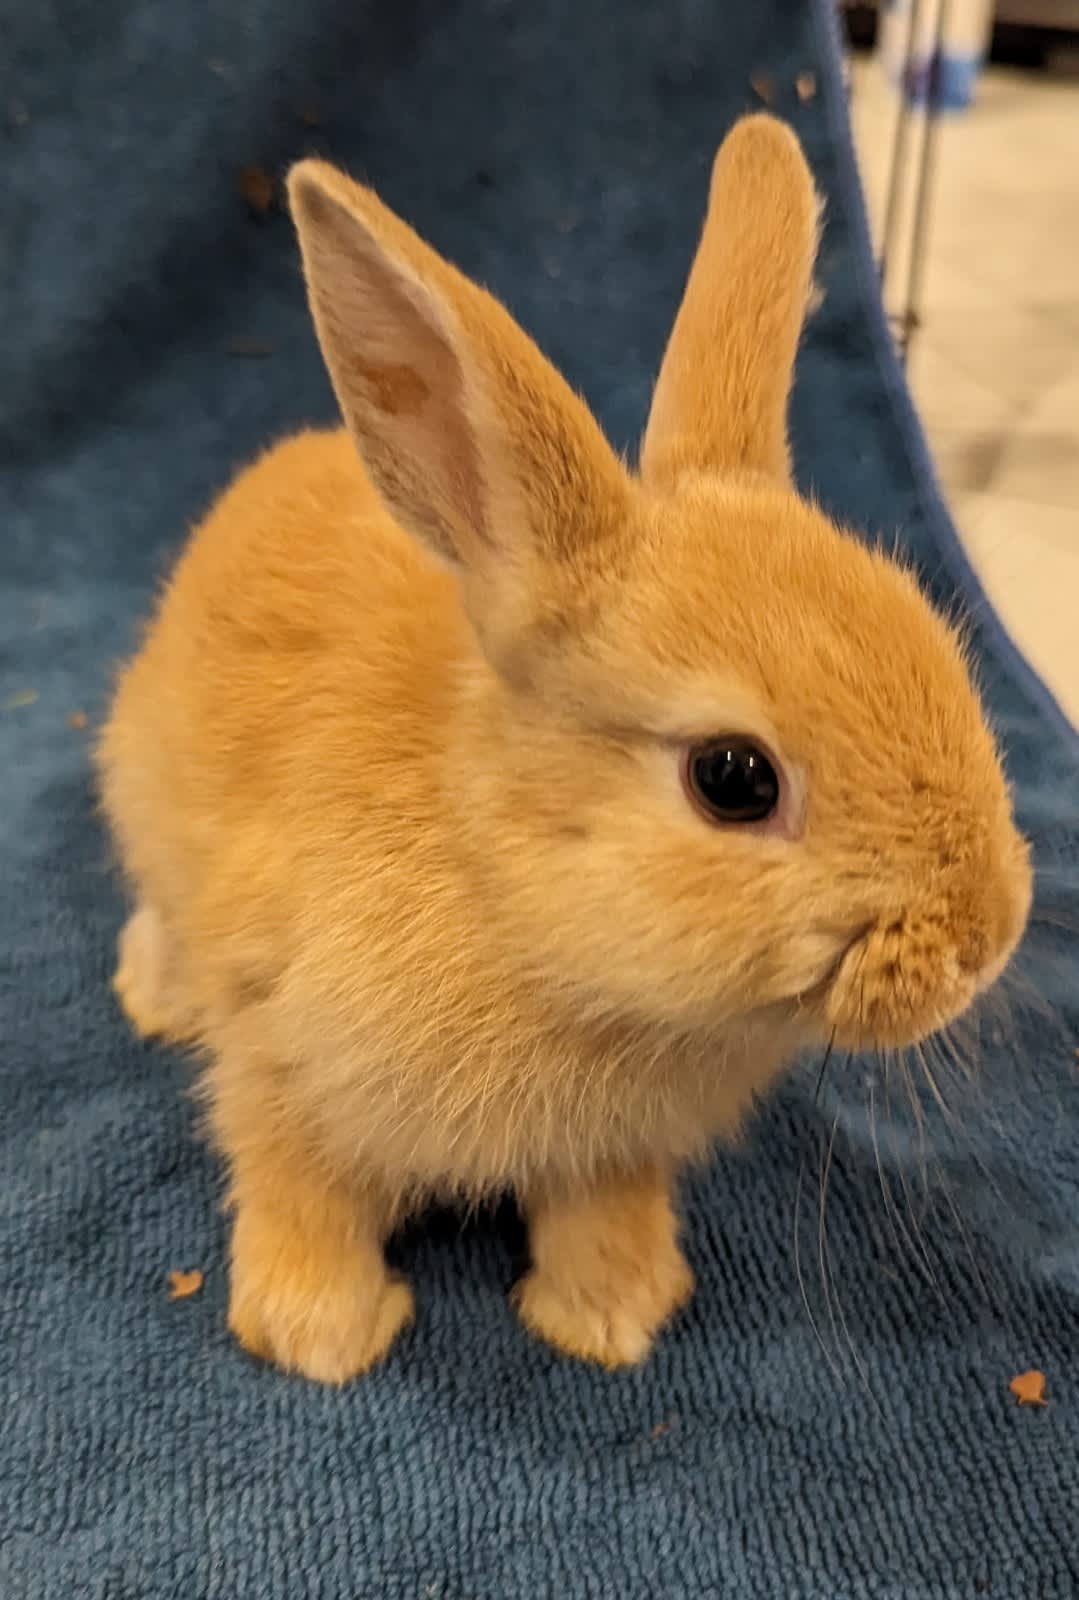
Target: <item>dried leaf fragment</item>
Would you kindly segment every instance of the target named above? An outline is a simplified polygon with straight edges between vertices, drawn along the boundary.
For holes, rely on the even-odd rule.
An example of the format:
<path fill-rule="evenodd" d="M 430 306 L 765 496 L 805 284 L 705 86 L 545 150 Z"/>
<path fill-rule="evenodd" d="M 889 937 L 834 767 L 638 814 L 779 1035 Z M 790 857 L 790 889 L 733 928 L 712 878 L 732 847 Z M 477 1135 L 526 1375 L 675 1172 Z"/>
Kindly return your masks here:
<path fill-rule="evenodd" d="M 799 100 L 804 103 L 813 99 L 817 92 L 817 79 L 815 73 L 807 71 L 798 75 L 795 85 Z"/>
<path fill-rule="evenodd" d="M 1009 1389 L 1020 1405 L 1043 1407 L 1048 1404 L 1045 1394 L 1046 1380 L 1045 1375 L 1040 1371 L 1035 1369 L 1020 1374 L 1012 1378 L 1009 1384 Z"/>
<path fill-rule="evenodd" d="M 653 1443 L 677 1426 L 678 1421 L 678 1417 L 673 1417 L 656 1423 L 651 1430 L 649 1437 Z"/>
<path fill-rule="evenodd" d="M 186 1299 L 198 1293 L 203 1285 L 204 1277 L 202 1271 L 196 1268 L 189 1271 L 170 1271 L 168 1275 L 170 1288 L 170 1300 Z"/>
<path fill-rule="evenodd" d="M 258 166 L 246 166 L 241 168 L 237 176 L 237 188 L 253 215 L 265 217 L 274 206 L 277 198 L 277 186 L 273 177 L 264 169 Z"/>
<path fill-rule="evenodd" d="M 86 728 L 88 721 L 87 714 L 81 710 L 74 710 L 68 714 L 67 721 L 68 726 L 74 730 L 78 731 Z"/>

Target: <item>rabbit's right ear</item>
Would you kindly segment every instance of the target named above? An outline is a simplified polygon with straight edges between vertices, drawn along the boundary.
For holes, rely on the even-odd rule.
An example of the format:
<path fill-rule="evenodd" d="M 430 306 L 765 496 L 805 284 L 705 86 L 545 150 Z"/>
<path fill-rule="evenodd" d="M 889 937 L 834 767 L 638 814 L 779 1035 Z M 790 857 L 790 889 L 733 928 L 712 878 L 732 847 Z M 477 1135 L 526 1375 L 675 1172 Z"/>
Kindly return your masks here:
<path fill-rule="evenodd" d="M 623 525 L 631 480 L 585 406 L 500 304 L 441 258 L 371 193 L 323 162 L 306 160 L 291 170 L 288 187 L 318 336 L 340 406 L 374 484 L 398 522 L 459 574 L 468 611 L 488 645 L 493 633 L 521 632 L 549 602 L 551 573 L 565 574 Z"/>
<path fill-rule="evenodd" d="M 785 414 L 798 342 L 811 291 L 819 221 L 819 203 L 807 164 L 793 131 L 768 114 L 753 114 L 736 123 L 719 150 L 713 170 L 708 213 L 699 247 L 660 371 L 641 454 L 642 477 L 667 486 L 687 471 L 751 469 L 785 481 L 790 476 Z"/>

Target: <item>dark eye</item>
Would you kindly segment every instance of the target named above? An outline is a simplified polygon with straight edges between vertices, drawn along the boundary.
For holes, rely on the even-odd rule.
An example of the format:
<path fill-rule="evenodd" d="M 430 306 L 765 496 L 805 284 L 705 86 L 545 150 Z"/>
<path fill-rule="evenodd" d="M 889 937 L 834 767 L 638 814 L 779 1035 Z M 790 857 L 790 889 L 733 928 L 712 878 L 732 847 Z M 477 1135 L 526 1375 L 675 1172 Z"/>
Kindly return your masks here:
<path fill-rule="evenodd" d="M 709 817 L 719 822 L 734 824 L 765 821 L 776 810 L 780 796 L 780 781 L 776 769 L 767 755 L 749 740 L 737 737 L 727 737 L 690 751 L 686 765 L 686 782 L 692 797 Z"/>

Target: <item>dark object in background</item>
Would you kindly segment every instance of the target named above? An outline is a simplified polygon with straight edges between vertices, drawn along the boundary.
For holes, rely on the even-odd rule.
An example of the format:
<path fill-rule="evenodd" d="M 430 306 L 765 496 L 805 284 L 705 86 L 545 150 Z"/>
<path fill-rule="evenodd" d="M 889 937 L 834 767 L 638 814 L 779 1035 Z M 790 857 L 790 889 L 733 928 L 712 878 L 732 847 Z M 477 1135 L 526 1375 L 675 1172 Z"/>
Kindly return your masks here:
<path fill-rule="evenodd" d="M 989 60 L 997 65 L 1052 70 L 1069 53 L 1079 48 L 1079 0 L 996 0 Z M 854 49 L 871 49 L 875 45 L 881 5 L 864 0 L 848 3 L 844 0 L 843 19 L 848 42 Z"/>

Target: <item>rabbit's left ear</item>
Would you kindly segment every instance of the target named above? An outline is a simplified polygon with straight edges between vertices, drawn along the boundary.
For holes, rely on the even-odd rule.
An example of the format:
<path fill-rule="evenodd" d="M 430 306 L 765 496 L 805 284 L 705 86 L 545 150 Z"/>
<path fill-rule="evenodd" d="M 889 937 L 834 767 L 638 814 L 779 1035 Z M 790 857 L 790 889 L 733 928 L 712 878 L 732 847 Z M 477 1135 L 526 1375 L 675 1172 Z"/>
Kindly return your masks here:
<path fill-rule="evenodd" d="M 790 478 L 785 414 L 800 332 L 812 291 L 812 272 L 818 236 L 819 203 L 807 164 L 793 131 L 770 115 L 754 114 L 737 123 L 720 148 L 714 165 L 707 220 L 659 375 L 640 456 L 643 478 L 668 486 L 687 471 L 751 470 L 782 480 Z"/>

